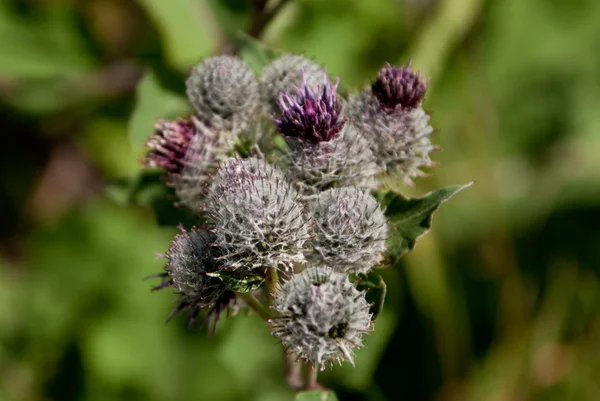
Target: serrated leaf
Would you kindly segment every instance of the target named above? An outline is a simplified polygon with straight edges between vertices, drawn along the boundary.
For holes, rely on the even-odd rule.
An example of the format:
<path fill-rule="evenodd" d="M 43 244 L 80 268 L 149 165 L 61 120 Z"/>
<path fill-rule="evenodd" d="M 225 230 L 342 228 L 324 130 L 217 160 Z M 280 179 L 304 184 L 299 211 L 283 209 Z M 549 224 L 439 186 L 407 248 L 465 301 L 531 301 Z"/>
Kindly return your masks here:
<path fill-rule="evenodd" d="M 295 401 L 338 401 L 338 399 L 334 392 L 330 390 L 316 390 L 303 392 L 298 393 L 295 398 Z"/>
<path fill-rule="evenodd" d="M 370 271 L 367 275 L 363 274 L 360 274 L 356 283 L 357 289 L 360 291 L 367 291 L 365 297 L 367 301 L 371 306 L 370 311 L 373 315 L 372 320 L 374 321 L 380 313 L 383 307 L 387 289 L 385 282 L 381 276 Z"/>
<path fill-rule="evenodd" d="M 432 220 L 433 216 L 443 203 L 460 191 L 472 185 L 472 182 L 465 185 L 452 186 L 435 190 L 419 198 L 407 198 L 397 193 L 390 192 L 384 195 L 382 199 L 382 203 L 386 208 L 386 213 L 392 226 L 392 234 L 388 242 L 388 254 L 391 258 L 393 263 L 405 254 L 413 250 L 417 241 L 431 229 Z"/>
<path fill-rule="evenodd" d="M 223 270 L 211 273 L 207 273 L 208 276 L 220 278 L 228 289 L 237 293 L 246 293 L 255 290 L 261 286 L 265 279 L 261 276 L 249 275 L 245 275 L 238 272 Z"/>
<path fill-rule="evenodd" d="M 136 91 L 136 104 L 129 122 L 129 135 L 130 141 L 134 150 L 139 150 L 147 139 L 152 134 L 154 125 L 160 118 L 173 118 L 179 115 L 186 114 L 190 108 L 184 96 L 176 94 L 165 89 L 161 86 L 156 76 L 151 72 L 145 74 L 138 84 Z"/>
<path fill-rule="evenodd" d="M 239 56 L 258 74 L 260 74 L 264 68 L 270 64 L 272 60 L 280 56 L 282 52 L 277 50 L 271 49 L 246 33 L 239 31 L 234 39 L 235 46 L 239 49 Z"/>

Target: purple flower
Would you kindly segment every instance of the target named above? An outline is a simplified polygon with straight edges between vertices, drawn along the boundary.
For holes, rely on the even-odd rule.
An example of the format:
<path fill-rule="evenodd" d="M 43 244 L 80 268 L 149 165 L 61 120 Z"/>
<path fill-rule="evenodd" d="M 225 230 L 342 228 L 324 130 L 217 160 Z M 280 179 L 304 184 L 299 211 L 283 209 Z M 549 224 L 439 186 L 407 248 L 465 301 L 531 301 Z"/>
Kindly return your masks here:
<path fill-rule="evenodd" d="M 379 72 L 377 79 L 372 85 L 372 91 L 382 105 L 389 109 L 393 109 L 399 105 L 403 108 L 416 108 L 421 102 L 425 94 L 427 87 L 427 83 L 421 74 L 412 72 L 410 68 L 410 63 L 405 67 L 392 67 L 388 62 Z"/>
<path fill-rule="evenodd" d="M 143 162 L 147 167 L 158 167 L 165 168 L 169 174 L 176 174 L 180 173 L 184 166 L 183 160 L 189 145 L 197 130 L 195 123 L 190 120 L 179 118 L 174 121 L 161 120 L 155 124 L 155 132 L 148 140 L 145 145 L 150 149 Z"/>
<path fill-rule="evenodd" d="M 342 128 L 344 121 L 341 111 L 342 107 L 338 100 L 336 92 L 339 81 L 331 85 L 324 74 L 323 88 L 317 87 L 317 97 L 307 83 L 305 73 L 303 71 L 303 89 L 296 88 L 296 93 L 294 97 L 281 92 L 278 103 L 282 114 L 281 119 L 275 119 L 275 123 L 282 134 L 286 136 L 299 138 L 314 143 L 331 140 L 338 131 Z"/>

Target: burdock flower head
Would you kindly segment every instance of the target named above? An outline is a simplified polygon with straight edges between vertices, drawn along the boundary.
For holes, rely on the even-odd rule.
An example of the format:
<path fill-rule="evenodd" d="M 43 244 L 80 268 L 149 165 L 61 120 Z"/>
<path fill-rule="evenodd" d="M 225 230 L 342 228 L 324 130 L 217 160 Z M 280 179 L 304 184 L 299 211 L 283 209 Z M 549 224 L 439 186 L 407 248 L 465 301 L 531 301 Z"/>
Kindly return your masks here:
<path fill-rule="evenodd" d="M 365 273 L 380 262 L 386 249 L 385 243 L 388 235 L 387 220 L 376 199 L 366 191 L 355 188 L 333 188 L 320 194 L 317 199 L 310 204 L 314 225 L 315 235 L 312 239 L 309 247 L 312 251 L 312 258 L 320 262 L 338 268 L 340 272 L 347 274 L 354 273 Z"/>
<path fill-rule="evenodd" d="M 316 267 L 307 269 L 293 277 L 278 289 L 278 293 L 274 299 L 273 308 L 281 315 L 272 320 L 272 334 L 280 339 L 287 352 L 323 369 L 327 364 L 340 363 L 345 359 L 353 364 L 353 349 L 362 347 L 362 336 L 371 329 L 371 317 L 368 304 L 363 293 L 359 292 L 349 281 L 345 274 L 335 272 L 330 267 Z"/>
<path fill-rule="evenodd" d="M 281 92 L 286 93 L 290 88 L 299 87 L 305 82 L 312 88 L 317 88 L 317 85 L 321 83 L 325 72 L 322 67 L 311 60 L 300 55 L 290 54 L 285 54 L 275 60 L 268 66 L 264 70 L 260 80 L 260 96 L 268 112 L 281 118 L 281 115 L 278 104 Z"/>
<path fill-rule="evenodd" d="M 303 205 L 299 200 L 297 193 L 278 168 L 268 165 L 265 161 L 252 158 L 248 159 L 232 158 L 220 166 L 205 202 L 205 212 L 216 239 L 215 244 L 220 247 L 222 254 L 219 258 L 227 268 L 245 274 L 261 275 L 269 268 L 284 270 L 291 270 L 298 263 L 304 263 L 305 242 L 308 237 L 308 223 Z"/>
<path fill-rule="evenodd" d="M 189 145 L 197 130 L 195 124 L 192 120 L 188 120 L 181 118 L 174 121 L 161 120 L 155 124 L 155 133 L 147 140 L 146 145 L 149 150 L 143 162 L 147 167 L 158 167 L 163 168 L 170 174 L 179 174 L 185 165 L 183 161 Z"/>
<path fill-rule="evenodd" d="M 201 310 L 208 310 L 210 314 L 214 314 L 215 324 L 222 309 L 228 305 L 234 294 L 229 292 L 219 278 L 209 276 L 208 274 L 217 271 L 217 267 L 215 258 L 217 251 L 211 244 L 214 239 L 206 232 L 194 228 L 188 232 L 181 227 L 182 232 L 173 239 L 168 250 L 164 256 L 167 260 L 165 267 L 165 273 L 158 275 L 164 279 L 162 283 L 152 289 L 156 290 L 169 287 L 175 289 L 179 295 L 179 299 L 177 305 L 169 319 L 176 313 L 184 309 L 191 310 L 190 326 L 194 324 L 195 319 Z"/>
<path fill-rule="evenodd" d="M 420 104 L 425 94 L 427 88 L 427 84 L 420 73 L 413 72 L 410 67 L 410 63 L 405 67 L 394 67 L 387 63 L 379 72 L 376 80 L 372 85 L 372 91 L 383 106 L 389 109 L 394 109 L 397 105 L 406 108 L 415 108 Z"/>
<path fill-rule="evenodd" d="M 198 116 L 205 124 L 218 129 L 230 130 L 243 127 L 259 105 L 258 83 L 254 74 L 248 65 L 236 57 L 230 56 L 216 56 L 205 59 L 193 69 L 186 82 L 188 98 L 196 111 Z"/>
<path fill-rule="evenodd" d="M 156 124 L 156 131 L 149 139 L 146 144 L 149 150 L 144 160 L 144 164 L 150 167 L 162 167 L 167 171 L 166 180 L 167 184 L 174 188 L 180 203 L 196 213 L 201 212 L 200 205 L 201 196 L 207 183 L 216 170 L 219 163 L 226 158 L 233 149 L 233 140 L 229 132 L 220 132 L 207 126 L 194 117 L 189 120 L 179 118 L 174 121 L 161 121 Z"/>
<path fill-rule="evenodd" d="M 331 140 L 344 124 L 344 120 L 341 112 L 342 106 L 339 101 L 336 92 L 339 80 L 332 86 L 323 73 L 323 87 L 318 87 L 316 97 L 307 81 L 303 72 L 303 88 L 297 88 L 295 96 L 284 93 L 280 93 L 279 105 L 283 117 L 274 120 L 277 127 L 284 136 L 296 138 L 312 143 L 316 143 Z"/>
<path fill-rule="evenodd" d="M 421 104 L 427 85 L 421 75 L 411 71 L 409 67 L 393 67 L 387 64 L 379 72 L 377 81 L 372 85 L 371 90 L 364 90 L 350 98 L 345 105 L 345 114 L 352 123 L 358 126 L 368 141 L 371 149 L 382 171 L 389 175 L 397 176 L 409 185 L 414 185 L 413 178 L 427 176 L 421 169 L 425 167 L 431 167 L 435 165 L 428 155 L 438 148 L 431 143 L 429 136 L 435 131 L 429 123 L 430 117 L 423 109 Z"/>

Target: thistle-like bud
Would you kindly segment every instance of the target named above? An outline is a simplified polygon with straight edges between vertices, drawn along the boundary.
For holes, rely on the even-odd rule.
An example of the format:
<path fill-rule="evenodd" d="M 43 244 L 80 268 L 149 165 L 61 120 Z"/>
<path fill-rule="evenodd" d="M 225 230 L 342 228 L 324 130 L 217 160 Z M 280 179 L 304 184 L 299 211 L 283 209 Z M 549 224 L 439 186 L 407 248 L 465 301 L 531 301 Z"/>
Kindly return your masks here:
<path fill-rule="evenodd" d="M 385 243 L 388 235 L 387 220 L 376 199 L 367 192 L 356 188 L 335 188 L 321 193 L 310 205 L 313 221 L 315 234 L 309 246 L 312 251 L 313 258 L 346 274 L 355 273 L 365 273 L 380 262 L 386 249 Z"/>
<path fill-rule="evenodd" d="M 163 168 L 170 174 L 179 174 L 184 166 L 183 161 L 189 145 L 197 131 L 194 121 L 179 118 L 174 121 L 161 120 L 155 124 L 155 133 L 147 140 L 146 145 L 149 150 L 146 157 L 143 162 L 147 167 L 159 167 Z"/>
<path fill-rule="evenodd" d="M 362 336 L 371 329 L 371 317 L 368 304 L 363 293 L 359 292 L 348 280 L 346 275 L 334 271 L 328 267 L 316 267 L 307 269 L 296 275 L 279 288 L 272 307 L 281 315 L 272 320 L 272 334 L 279 338 L 288 352 L 316 366 L 320 365 L 323 370 L 326 364 L 341 363 L 344 359 L 353 364 L 353 349 L 362 347 Z"/>
<path fill-rule="evenodd" d="M 382 105 L 388 109 L 393 109 L 397 106 L 405 108 L 415 108 L 419 106 L 425 94 L 427 88 L 427 84 L 420 73 L 414 73 L 410 68 L 410 64 L 405 67 L 394 67 L 388 63 L 379 71 L 377 79 L 372 86 L 372 91 Z"/>
<path fill-rule="evenodd" d="M 280 110 L 278 105 L 281 93 L 285 93 L 295 87 L 301 87 L 305 81 L 311 88 L 315 89 L 323 80 L 324 69 L 311 60 L 300 55 L 286 54 L 273 61 L 269 66 L 264 69 L 260 82 L 260 92 L 261 98 L 267 109 L 267 113 L 273 114 L 279 118 L 281 115 Z"/>
<path fill-rule="evenodd" d="M 284 136 L 296 138 L 312 143 L 316 143 L 331 140 L 344 124 L 344 120 L 341 112 L 342 106 L 338 99 L 336 92 L 339 81 L 331 85 L 323 73 L 323 87 L 317 87 L 316 97 L 307 81 L 306 74 L 303 73 L 303 86 L 297 90 L 294 97 L 286 93 L 280 93 L 279 106 L 282 115 L 280 119 L 275 119 L 275 123 L 278 129 Z"/>
<path fill-rule="evenodd" d="M 211 244 L 214 239 L 206 232 L 194 228 L 187 232 L 182 228 L 182 232 L 173 239 L 167 252 L 164 256 L 167 260 L 164 273 L 158 276 L 163 277 L 163 283 L 153 288 L 155 290 L 170 287 L 175 289 L 179 295 L 179 299 L 176 308 L 169 318 L 183 309 L 191 310 L 190 326 L 193 325 L 195 319 L 200 311 L 208 309 L 210 313 L 215 313 L 215 324 L 221 309 L 228 304 L 233 295 L 228 292 L 222 281 L 218 278 L 212 277 L 207 274 L 217 271 L 217 266 L 215 257 L 218 252 Z"/>
<path fill-rule="evenodd" d="M 345 124 L 341 131 L 331 141 L 314 143 L 307 142 L 296 138 L 286 138 L 291 150 L 284 158 L 291 181 L 295 183 L 302 196 L 306 199 L 310 199 L 323 191 L 336 186 L 342 187 L 353 186 L 364 188 L 372 188 L 375 184 L 374 177 L 379 171 L 368 141 L 359 131 L 355 125 Z"/>
<path fill-rule="evenodd" d="M 212 127 L 223 130 L 235 130 L 243 126 L 252 114 L 256 112 L 259 102 L 258 83 L 254 74 L 248 65 L 236 57 L 230 56 L 215 56 L 204 60 L 194 68 L 186 82 L 188 98 L 202 121 Z"/>
<path fill-rule="evenodd" d="M 381 170 L 389 174 L 399 176 L 407 185 L 414 185 L 412 178 L 426 176 L 422 168 L 435 166 L 435 162 L 431 160 L 429 154 L 438 148 L 431 143 L 429 136 L 435 131 L 429 123 L 430 116 L 419 106 L 412 108 L 397 107 L 392 110 L 383 107 L 378 99 L 369 91 L 362 91 L 349 99 L 345 109 L 345 113 L 353 124 L 357 125 L 367 140 Z"/>
<path fill-rule="evenodd" d="M 218 167 L 219 163 L 227 158 L 233 150 L 233 141 L 231 133 L 224 131 L 220 132 L 206 126 L 194 117 L 189 120 L 179 119 L 172 121 L 160 121 L 156 126 L 156 131 L 147 142 L 149 151 L 143 163 L 150 167 L 163 167 L 167 172 L 166 181 L 169 186 L 174 187 L 180 204 L 184 205 L 194 212 L 201 213 L 200 204 L 201 196 L 205 190 L 205 186 Z"/>
<path fill-rule="evenodd" d="M 252 158 L 248 159 L 233 158 L 222 164 L 210 189 L 205 204 L 205 211 L 218 245 L 222 251 L 221 261 L 228 268 L 250 274 L 263 274 L 267 268 L 286 270 L 292 269 L 296 263 L 304 263 L 304 245 L 308 235 L 307 220 L 303 206 L 299 201 L 297 193 L 278 168 L 268 165 L 265 161 Z"/>

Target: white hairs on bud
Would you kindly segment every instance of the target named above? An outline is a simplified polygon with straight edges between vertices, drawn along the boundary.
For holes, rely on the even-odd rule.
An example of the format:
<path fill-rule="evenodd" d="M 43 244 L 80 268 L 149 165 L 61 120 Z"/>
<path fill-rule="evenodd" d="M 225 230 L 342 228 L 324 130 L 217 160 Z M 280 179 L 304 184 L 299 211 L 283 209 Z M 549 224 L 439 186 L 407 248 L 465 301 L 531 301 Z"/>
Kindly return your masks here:
<path fill-rule="evenodd" d="M 287 352 L 323 369 L 327 364 L 340 363 L 345 360 L 353 364 L 353 349 L 362 347 L 362 336 L 371 329 L 371 317 L 368 304 L 363 293 L 357 290 L 344 274 L 336 272 L 328 267 L 314 267 L 294 276 L 279 288 L 272 307 L 281 315 L 272 320 L 272 334 L 280 339 Z"/>

